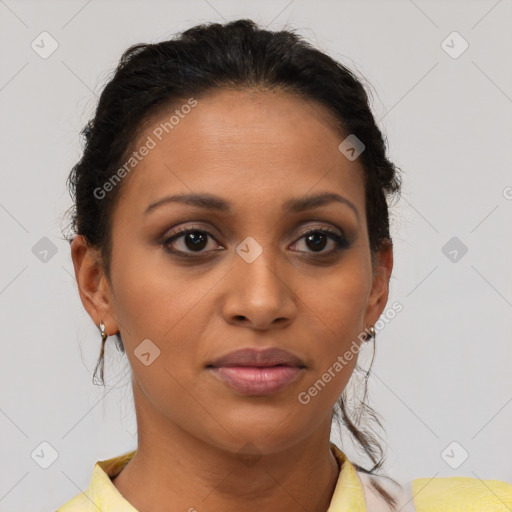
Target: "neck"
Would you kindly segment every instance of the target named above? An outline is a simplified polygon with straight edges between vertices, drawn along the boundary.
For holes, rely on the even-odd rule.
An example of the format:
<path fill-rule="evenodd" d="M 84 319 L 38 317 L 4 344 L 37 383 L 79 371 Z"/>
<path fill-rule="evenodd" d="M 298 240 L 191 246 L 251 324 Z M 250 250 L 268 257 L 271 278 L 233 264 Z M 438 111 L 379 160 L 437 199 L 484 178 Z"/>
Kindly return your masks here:
<path fill-rule="evenodd" d="M 203 512 L 214 511 L 233 512 L 241 510 L 248 512 L 281 512 L 285 510 L 302 510 L 310 512 L 324 512 L 328 509 L 339 474 L 338 464 L 330 449 L 329 440 L 331 417 L 327 418 L 318 430 L 296 444 L 264 454 L 251 455 L 248 447 L 246 455 L 201 440 L 163 418 L 154 417 L 154 409 L 141 411 L 137 408 L 138 448 L 132 459 L 112 481 L 121 494 L 140 512 L 166 512 L 170 509 Z"/>

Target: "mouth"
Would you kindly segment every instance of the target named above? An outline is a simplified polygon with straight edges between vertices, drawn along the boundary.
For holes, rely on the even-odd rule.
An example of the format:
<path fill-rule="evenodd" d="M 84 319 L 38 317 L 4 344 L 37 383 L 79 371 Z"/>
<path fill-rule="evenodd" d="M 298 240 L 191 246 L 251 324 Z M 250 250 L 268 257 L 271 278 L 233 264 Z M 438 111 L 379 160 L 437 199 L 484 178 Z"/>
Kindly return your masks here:
<path fill-rule="evenodd" d="M 228 354 L 205 366 L 215 377 L 235 391 L 243 395 L 256 396 L 264 396 L 276 393 L 296 380 L 305 370 L 306 366 L 300 359 L 289 352 L 281 349 L 273 348 L 265 350 L 244 349 Z"/>

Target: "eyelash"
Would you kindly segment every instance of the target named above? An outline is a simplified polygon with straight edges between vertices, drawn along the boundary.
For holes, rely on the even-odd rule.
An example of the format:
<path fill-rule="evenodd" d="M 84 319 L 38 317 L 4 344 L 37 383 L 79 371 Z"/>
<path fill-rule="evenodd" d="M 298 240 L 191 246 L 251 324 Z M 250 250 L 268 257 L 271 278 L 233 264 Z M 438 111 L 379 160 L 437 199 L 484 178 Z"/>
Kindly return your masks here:
<path fill-rule="evenodd" d="M 169 244 L 185 236 L 190 233 L 201 233 L 215 240 L 215 238 L 207 231 L 201 228 L 187 227 L 179 230 L 171 236 L 167 237 L 160 242 L 161 244 L 167 252 L 184 258 L 193 258 L 199 256 L 208 252 L 208 251 L 187 252 L 168 248 Z M 349 247 L 349 244 L 343 236 L 328 228 L 318 228 L 304 232 L 298 240 L 300 240 L 312 234 L 319 233 L 323 234 L 335 242 L 336 247 L 328 252 L 300 251 L 320 257 L 332 256 L 340 251 Z"/>

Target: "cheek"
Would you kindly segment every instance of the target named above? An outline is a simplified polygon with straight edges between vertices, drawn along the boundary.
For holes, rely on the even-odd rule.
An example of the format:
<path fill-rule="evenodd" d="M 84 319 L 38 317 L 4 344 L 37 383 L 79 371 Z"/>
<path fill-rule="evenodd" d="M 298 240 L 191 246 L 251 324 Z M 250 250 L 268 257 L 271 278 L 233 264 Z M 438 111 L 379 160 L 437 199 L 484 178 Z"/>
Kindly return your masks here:
<path fill-rule="evenodd" d="M 153 282 L 149 280 L 136 282 L 128 277 L 125 282 L 125 286 L 119 286 L 120 301 L 115 303 L 115 307 L 130 363 L 134 371 L 140 364 L 137 359 L 144 347 L 156 353 L 159 358 L 155 361 L 181 380 L 188 379 L 194 368 L 194 355 L 198 350 L 198 345 L 201 339 L 201 333 L 198 329 L 198 322 L 194 322 L 194 318 L 200 314 L 197 305 L 200 300 L 195 290 L 188 289 L 184 292 L 175 291 L 161 280 Z M 140 376 L 145 378 L 147 371 Z"/>
<path fill-rule="evenodd" d="M 326 335 L 337 348 L 341 349 L 345 340 L 349 337 L 355 336 L 366 326 L 363 325 L 369 296 L 371 289 L 371 267 L 365 264 L 364 257 L 355 253 L 347 258 L 336 270 L 315 280 L 314 284 L 316 292 L 312 293 L 304 287 L 298 294 L 305 298 L 304 302 L 309 306 L 317 318 L 317 323 L 320 328 L 324 327 Z"/>
<path fill-rule="evenodd" d="M 303 312 L 305 319 L 300 322 L 305 326 L 310 322 L 311 329 L 308 335 L 314 345 L 312 352 L 314 359 L 310 376 L 302 390 L 308 394 L 305 400 L 320 403 L 334 403 L 345 387 L 357 362 L 363 332 L 366 307 L 371 285 L 365 265 L 355 258 L 352 265 L 347 265 L 327 278 L 317 281 L 318 293 L 306 295 L 306 290 L 302 290 L 305 306 Z"/>
<path fill-rule="evenodd" d="M 192 277 L 192 270 L 174 267 L 159 255 L 152 260 L 147 251 L 134 251 L 123 253 L 119 250 L 112 271 L 115 295 L 114 307 L 121 331 L 126 351 L 135 379 L 148 398 L 154 402 L 161 401 L 162 410 L 177 410 L 169 405 L 183 403 L 189 391 L 193 391 L 198 369 L 204 358 L 201 354 L 212 328 L 209 323 L 217 303 L 206 300 L 209 292 L 222 277 L 223 272 L 211 271 L 200 277 Z M 155 361 L 146 366 L 144 362 Z"/>
<path fill-rule="evenodd" d="M 311 409 L 318 411 L 318 414 L 332 409 L 334 405 L 345 388 L 352 374 L 357 361 L 357 350 L 350 351 L 350 356 L 347 357 L 347 352 L 341 352 L 334 357 L 331 361 L 312 375 L 310 379 L 306 380 L 297 395 L 297 401 L 302 406 L 310 409 L 309 413 L 312 413 Z"/>
<path fill-rule="evenodd" d="M 149 249 L 144 246 L 139 247 L 135 245 L 124 250 L 123 237 L 118 237 L 112 259 L 112 280 L 114 288 L 114 308 L 122 331 L 124 327 L 127 343 L 136 344 L 147 338 L 152 339 L 159 346 L 172 335 L 178 325 L 189 314 L 205 292 L 205 286 L 192 286 L 186 271 L 175 268 L 165 260 L 165 255 L 159 253 L 163 249 L 156 247 Z"/>

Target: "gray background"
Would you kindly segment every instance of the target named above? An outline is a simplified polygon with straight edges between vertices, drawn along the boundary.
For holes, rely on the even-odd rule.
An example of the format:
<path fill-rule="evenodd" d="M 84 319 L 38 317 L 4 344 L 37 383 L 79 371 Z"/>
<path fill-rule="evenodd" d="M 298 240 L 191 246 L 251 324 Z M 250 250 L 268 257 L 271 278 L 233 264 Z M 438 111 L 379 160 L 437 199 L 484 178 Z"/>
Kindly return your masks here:
<path fill-rule="evenodd" d="M 1 53 L 0 85 L 2 185 L 0 191 L 2 262 L 0 269 L 1 336 L 2 341 L 0 423 L 0 511 L 50 512 L 87 487 L 95 460 L 109 458 L 135 448 L 135 427 L 129 369 L 124 359 L 107 343 L 105 390 L 90 382 L 100 345 L 100 335 L 79 301 L 68 245 L 61 237 L 62 213 L 71 205 L 65 182 L 68 172 L 80 156 L 79 131 L 91 115 L 97 95 L 122 53 L 131 43 L 159 41 L 197 23 L 249 17 L 275 30 L 288 25 L 370 81 L 374 113 L 389 141 L 390 157 L 404 171 L 403 197 L 392 207 L 395 262 L 389 305 L 398 300 L 404 309 L 377 334 L 377 355 L 370 381 L 371 403 L 381 415 L 387 434 L 387 473 L 399 479 L 455 475 L 512 481 L 512 388 L 511 383 L 512 239 L 510 235 L 512 203 L 511 151 L 512 132 L 511 1 L 498 1 L 263 1 L 241 2 L 216 0 L 174 1 L 0 1 Z M 44 59 L 31 46 L 32 42 L 49 51 L 52 43 L 45 31 L 59 44 L 55 52 Z M 59 456 L 46 470 L 39 466 L 51 462 L 52 449 L 41 442 L 49 443 Z M 454 31 L 470 44 L 467 50 L 455 58 L 463 44 Z M 366 463 L 347 443 L 346 454 Z"/>

